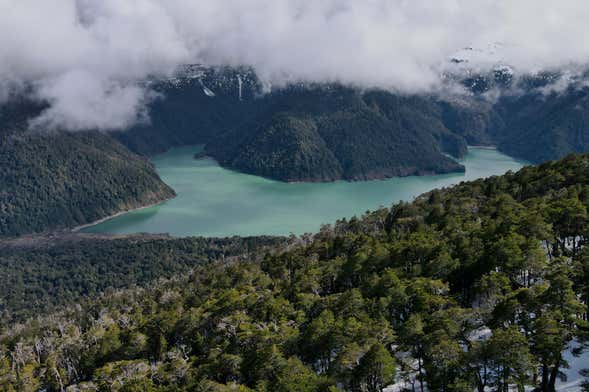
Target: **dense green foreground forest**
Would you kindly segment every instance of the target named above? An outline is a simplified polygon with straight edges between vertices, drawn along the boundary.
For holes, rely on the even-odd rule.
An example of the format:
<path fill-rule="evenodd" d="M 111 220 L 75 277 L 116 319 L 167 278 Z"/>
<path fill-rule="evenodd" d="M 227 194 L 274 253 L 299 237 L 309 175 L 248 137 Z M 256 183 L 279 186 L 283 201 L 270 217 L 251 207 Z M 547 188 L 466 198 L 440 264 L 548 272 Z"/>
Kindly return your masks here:
<path fill-rule="evenodd" d="M 588 334 L 589 252 L 585 246 L 589 233 L 589 154 L 524 169 L 519 172 L 431 192 L 410 203 L 403 203 L 324 228 L 309 242 L 278 253 L 194 267 L 191 273 L 160 281 L 143 288 L 133 288 L 104 295 L 58 313 L 3 330 L 0 339 L 0 389 L 9 391 L 62 390 L 68 386 L 77 391 L 333 391 L 337 387 L 358 391 L 379 391 L 397 379 L 406 380 L 409 389 L 439 391 L 506 390 L 510 385 L 523 392 L 525 385 L 551 392 L 566 363 L 562 351 L 569 349 L 579 353 Z M 61 287 L 71 276 L 52 281 L 39 276 L 38 286 Z M 112 247 L 111 258 L 116 260 L 120 252 L 133 252 Z"/>

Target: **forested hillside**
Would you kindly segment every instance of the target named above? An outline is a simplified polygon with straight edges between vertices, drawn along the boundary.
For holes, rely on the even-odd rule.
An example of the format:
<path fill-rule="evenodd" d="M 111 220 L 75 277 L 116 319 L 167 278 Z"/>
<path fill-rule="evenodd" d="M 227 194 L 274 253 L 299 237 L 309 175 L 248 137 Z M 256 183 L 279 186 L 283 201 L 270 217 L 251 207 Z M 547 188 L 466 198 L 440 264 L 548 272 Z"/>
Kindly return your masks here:
<path fill-rule="evenodd" d="M 0 236 L 15 236 L 27 233 L 58 229 L 86 224 L 119 212 L 158 202 L 174 196 L 174 191 L 161 181 L 151 164 L 146 159 L 131 152 L 110 136 L 95 132 L 23 132 L 3 128 L 0 132 Z"/>
<path fill-rule="evenodd" d="M 77 226 L 125 210 L 157 202 L 173 196 L 173 191 L 162 183 L 147 160 L 149 156 L 175 146 L 206 143 L 206 152 L 226 167 L 285 181 L 308 181 L 357 180 L 461 171 L 463 167 L 448 156 L 463 157 L 467 145 L 497 145 L 500 151 L 535 162 L 558 158 L 570 152 L 582 152 L 589 149 L 588 88 L 580 84 L 558 91 L 551 90 L 557 76 L 511 80 L 503 72 L 487 77 L 475 77 L 462 81 L 470 93 L 459 95 L 405 95 L 383 90 L 364 90 L 333 84 L 296 84 L 274 88 L 264 85 L 251 70 L 240 68 L 205 69 L 201 67 L 190 67 L 184 76 L 168 80 L 147 81 L 159 97 L 150 106 L 150 123 L 102 134 L 87 132 L 69 134 L 25 131 L 28 121 L 38 115 L 47 105 L 20 98 L 3 105 L 0 111 L 0 185 L 0 237 Z"/>
<path fill-rule="evenodd" d="M 548 94 L 538 94 L 517 98 L 505 98 L 498 109 L 503 111 L 506 106 L 509 111 L 506 128 L 502 131 L 503 135 L 499 143 L 499 148 L 507 154 L 524 158 L 532 162 L 543 162 L 547 160 L 560 158 L 572 152 L 582 153 L 589 150 L 589 87 L 577 88 L 573 87 L 561 92 L 555 92 Z"/>
<path fill-rule="evenodd" d="M 337 85 L 293 85 L 266 91 L 251 70 L 239 68 L 201 69 L 197 67 L 186 76 L 173 80 L 156 83 L 154 88 L 164 97 L 152 104 L 150 110 L 151 124 L 115 133 L 116 137 L 132 150 L 146 155 L 164 151 L 170 147 L 189 144 L 207 144 L 207 153 L 225 166 L 242 171 L 285 181 L 331 181 L 339 179 L 356 180 L 418 174 L 444 173 L 463 170 L 462 166 L 442 153 L 446 152 L 460 158 L 467 150 L 463 139 L 452 134 L 439 119 L 437 107 L 424 97 L 400 97 L 384 92 L 364 93 L 356 89 Z"/>
<path fill-rule="evenodd" d="M 216 137 L 206 147 L 206 152 L 224 165 L 246 172 L 287 181 L 330 181 L 339 179 L 356 180 L 451 172 L 464 170 L 463 166 L 444 155 L 443 150 L 460 157 L 466 152 L 466 143 L 451 133 L 437 117 L 436 107 L 423 98 L 415 97 L 399 97 L 383 92 L 362 93 L 353 89 L 339 86 L 319 86 L 300 88 L 292 87 L 266 98 L 271 101 L 269 109 L 240 126 Z"/>
<path fill-rule="evenodd" d="M 0 293 L 0 327 L 42 314 L 46 314 L 102 294 L 106 291 L 149 284 L 159 279 L 166 279 L 186 272 L 198 265 L 206 264 L 214 260 L 230 260 L 253 257 L 253 252 L 270 247 L 276 249 L 289 243 L 285 239 L 277 237 L 229 238 L 177 238 L 155 235 L 104 236 L 78 233 L 64 235 L 32 236 L 0 241 Z"/>
<path fill-rule="evenodd" d="M 170 147 L 207 143 L 227 130 L 233 128 L 265 108 L 263 100 L 255 99 L 261 95 L 259 82 L 251 70 L 237 68 L 207 69 L 203 70 L 198 67 L 188 67 L 185 74 L 178 78 L 167 80 L 154 80 L 151 86 L 161 97 L 152 102 L 149 108 L 150 124 L 139 124 L 128 129 L 111 132 L 114 136 L 133 151 L 143 155 L 151 155 L 167 151 Z"/>
<path fill-rule="evenodd" d="M 356 180 L 460 171 L 464 168 L 447 156 L 463 157 L 467 145 L 494 145 L 507 154 L 537 163 L 562 157 L 571 152 L 583 152 L 589 149 L 589 89 L 580 83 L 556 91 L 559 76 L 542 74 L 520 78 L 498 71 L 490 75 L 474 75 L 458 82 L 464 85 L 466 92 L 455 94 L 410 95 L 375 89 L 366 90 L 335 84 L 293 84 L 271 88 L 260 81 L 250 68 L 208 68 L 189 66 L 175 79 L 145 81 L 158 96 L 149 106 L 150 123 L 108 133 L 134 152 L 148 157 L 176 146 L 206 144 L 206 152 L 226 167 L 285 181 L 330 181 L 339 179 Z M 43 104 L 22 101 L 3 105 L 0 115 L 0 124 L 7 129 L 20 126 L 43 110 Z"/>
<path fill-rule="evenodd" d="M 163 98 L 155 101 L 150 108 L 152 123 L 114 134 L 135 153 L 150 154 L 164 151 L 170 147 L 189 144 L 207 144 L 207 153 L 227 167 L 286 181 L 327 181 L 337 179 L 363 179 L 415 174 L 440 173 L 462 169 L 442 153 L 460 157 L 466 152 L 466 145 L 496 145 L 502 152 L 537 163 L 560 158 L 571 152 L 583 152 L 589 149 L 589 140 L 586 114 L 589 110 L 589 89 L 581 83 L 572 83 L 567 89 L 559 86 L 561 75 L 541 73 L 516 78 L 506 70 L 498 70 L 488 75 L 476 75 L 455 81 L 466 87 L 466 93 L 457 94 L 407 95 L 384 90 L 364 90 L 333 84 L 295 84 L 279 87 L 264 86 L 250 69 L 242 68 L 205 69 L 201 67 L 189 67 L 187 72 L 176 79 L 154 83 L 154 88 Z"/>
<path fill-rule="evenodd" d="M 74 390 L 153 391 L 191 390 L 214 391 L 333 391 L 338 387 L 356 391 L 378 391 L 397 380 L 405 380 L 408 389 L 438 391 L 507 390 L 534 387 L 542 391 L 555 391 L 561 371 L 567 366 L 562 353 L 567 348 L 579 353 L 588 334 L 589 256 L 586 246 L 589 218 L 589 155 L 574 155 L 557 162 L 427 193 L 411 203 L 402 203 L 324 228 L 308 244 L 264 257 L 196 267 L 193 272 L 153 284 L 145 289 L 131 289 L 100 297 L 80 307 L 3 331 L 0 341 L 0 386 L 6 390 L 59 390 L 75 384 Z"/>

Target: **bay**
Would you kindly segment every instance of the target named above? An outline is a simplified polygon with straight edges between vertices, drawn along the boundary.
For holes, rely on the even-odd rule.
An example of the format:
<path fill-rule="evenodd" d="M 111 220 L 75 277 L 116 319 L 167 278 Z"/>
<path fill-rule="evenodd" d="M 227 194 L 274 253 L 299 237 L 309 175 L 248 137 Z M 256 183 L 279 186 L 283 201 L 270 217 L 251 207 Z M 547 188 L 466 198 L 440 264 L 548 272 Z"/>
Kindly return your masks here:
<path fill-rule="evenodd" d="M 126 213 L 82 230 L 84 232 L 122 234 L 133 233 L 168 233 L 175 236 L 286 235 L 318 231 L 322 223 L 332 223 L 340 218 L 358 215 L 381 206 L 389 206 L 401 200 L 409 201 L 420 194 L 436 188 L 446 187 L 461 182 L 505 173 L 510 170 L 515 171 L 524 166 L 526 162 L 511 158 L 493 149 L 471 147 L 462 162 L 466 168 L 465 173 L 409 177 L 357 182 L 338 181 L 329 183 L 285 183 L 224 169 L 210 158 L 194 159 L 194 154 L 202 150 L 200 145 L 173 149 L 152 159 L 161 178 L 176 191 L 177 197 L 155 206 Z"/>

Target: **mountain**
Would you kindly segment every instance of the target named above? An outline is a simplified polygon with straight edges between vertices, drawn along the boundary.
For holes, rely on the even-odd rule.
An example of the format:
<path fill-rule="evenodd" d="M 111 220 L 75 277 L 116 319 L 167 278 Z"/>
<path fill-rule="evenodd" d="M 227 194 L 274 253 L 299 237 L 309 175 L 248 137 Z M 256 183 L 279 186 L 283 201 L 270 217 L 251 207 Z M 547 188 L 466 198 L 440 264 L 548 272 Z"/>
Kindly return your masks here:
<path fill-rule="evenodd" d="M 249 68 L 209 68 L 188 65 L 176 77 L 165 80 L 150 80 L 143 82 L 161 97 L 150 104 L 149 110 L 151 122 L 109 133 L 136 154 L 150 156 L 176 146 L 205 143 L 205 152 L 227 168 L 285 181 L 310 181 L 357 180 L 461 171 L 463 167 L 448 156 L 459 158 L 465 154 L 467 145 L 494 145 L 509 155 L 535 162 L 559 158 L 571 152 L 582 152 L 589 149 L 586 114 L 589 88 L 583 86 L 582 79 L 572 80 L 569 88 L 556 89 L 567 81 L 566 74 L 542 73 L 535 75 L 517 75 L 508 67 L 502 66 L 487 74 L 462 71 L 461 76 L 448 74 L 447 78 L 466 87 L 467 94 L 408 95 L 378 89 L 366 90 L 333 84 L 295 84 L 274 87 L 263 82 Z"/>
<path fill-rule="evenodd" d="M 166 263 L 192 265 L 192 271 L 145 285 L 149 272 L 137 275 L 143 287 L 110 292 L 3 330 L 0 334 L 0 387 L 4 390 L 64 390 L 164 391 L 175 390 L 240 391 L 377 391 L 393 384 L 410 389 L 435 391 L 535 389 L 545 392 L 560 390 L 559 375 L 567 366 L 572 353 L 581 354 L 587 330 L 589 253 L 586 247 L 589 222 L 589 155 L 570 155 L 566 159 L 426 193 L 410 203 L 402 203 L 324 227 L 319 233 L 283 247 L 255 249 L 239 258 L 198 265 L 200 256 L 220 254 L 206 248 L 216 244 L 163 238 L 135 243 L 133 239 L 104 243 L 54 244 L 35 250 L 17 248 L 4 259 L 31 260 L 39 272 L 31 276 L 26 285 L 57 292 L 79 293 L 80 275 L 60 273 L 76 258 L 83 257 L 82 270 L 108 270 L 111 278 L 120 271 L 110 271 L 113 260 L 141 260 L 146 256 L 156 272 Z M 5 290 L 14 291 L 15 280 L 7 279 Z M 54 264 L 59 265 L 60 279 L 52 279 Z"/>
<path fill-rule="evenodd" d="M 465 170 L 462 166 L 443 154 L 443 149 L 459 156 L 463 154 L 465 146 L 456 147 L 453 143 L 459 143 L 431 111 L 426 99 L 398 97 L 382 92 L 363 92 L 339 86 L 319 86 L 285 89 L 265 98 L 270 101 L 269 109 L 234 129 L 224 133 L 212 140 L 206 147 L 206 152 L 221 164 L 236 169 L 285 181 L 328 181 L 340 179 L 361 180 L 399 176 L 431 174 Z"/>
<path fill-rule="evenodd" d="M 174 196 L 174 191 L 162 182 L 149 161 L 131 152 L 110 136 L 96 132 L 10 132 L 3 130 L 0 136 L 0 236 L 17 236 L 21 234 L 67 228 L 89 223 L 119 212 L 159 202 Z"/>
<path fill-rule="evenodd" d="M 164 81 L 153 81 L 152 87 L 164 98 L 153 103 L 150 110 L 152 123 L 114 134 L 118 139 L 132 150 L 141 154 L 153 154 L 174 146 L 189 144 L 206 144 L 206 153 L 228 168 L 285 181 L 330 181 L 338 179 L 357 180 L 420 174 L 442 173 L 464 170 L 461 166 L 446 156 L 461 157 L 466 153 L 466 145 L 494 145 L 510 155 L 537 163 L 562 157 L 571 152 L 588 151 L 587 122 L 589 90 L 583 83 L 584 79 L 568 80 L 566 74 L 542 73 L 535 75 L 515 75 L 512 69 L 502 66 L 488 74 L 465 73 L 469 76 L 448 75 L 448 80 L 462 84 L 467 92 L 462 94 L 410 95 L 375 89 L 365 90 L 333 84 L 294 84 L 276 87 L 265 85 L 251 70 L 244 68 L 205 68 L 193 66 L 188 68 L 176 78 Z M 558 87 L 569 82 L 569 88 Z"/>
<path fill-rule="evenodd" d="M 256 98 L 261 92 L 258 79 L 250 70 L 239 68 L 226 68 L 216 69 L 188 66 L 179 76 L 168 80 L 153 80 L 146 82 L 147 86 L 156 92 L 161 97 L 150 104 L 149 110 L 150 124 L 140 124 L 129 129 L 117 131 L 110 133 L 133 151 L 143 155 L 150 155 L 163 152 L 172 147 L 185 145 L 206 143 L 225 131 L 234 127 L 264 108 Z"/>
<path fill-rule="evenodd" d="M 464 141 L 445 128 L 439 119 L 436 111 L 427 98 L 397 96 L 386 92 L 372 91 L 365 92 L 352 88 L 336 85 L 291 85 L 283 88 L 267 89 L 249 69 L 203 69 L 195 67 L 173 80 L 154 82 L 153 88 L 165 98 L 154 102 L 150 109 L 152 124 L 114 133 L 116 137 L 133 151 L 143 154 L 151 154 L 163 151 L 170 147 L 187 144 L 206 144 L 206 152 L 226 167 L 285 181 L 331 181 L 339 179 L 356 180 L 420 174 L 442 173 L 465 170 L 462 166 L 446 156 L 445 152 L 460 157 L 467 151 Z"/>
<path fill-rule="evenodd" d="M 540 72 L 530 75 L 517 75 L 509 66 L 497 66 L 495 70 L 487 74 L 470 73 L 469 77 L 457 80 L 473 94 L 470 98 L 450 98 L 446 125 L 451 129 L 465 136 L 469 144 L 493 144 L 506 154 L 538 163 L 561 158 L 572 152 L 582 153 L 589 150 L 589 88 L 587 82 L 589 72 L 564 70 L 548 72 Z"/>
<path fill-rule="evenodd" d="M 537 93 L 515 98 L 505 97 L 499 104 L 499 110 L 508 110 L 506 129 L 503 136 L 499 141 L 499 148 L 507 154 L 520 157 L 537 163 L 560 158 L 572 152 L 586 152 L 589 148 L 589 87 L 581 88 L 571 87 L 562 92 L 554 92 L 546 94 Z"/>
<path fill-rule="evenodd" d="M 175 146 L 205 143 L 205 152 L 225 167 L 284 181 L 307 181 L 360 180 L 399 176 L 454 172 L 465 169 L 450 157 L 459 158 L 465 154 L 467 145 L 494 145 L 507 154 L 534 162 L 560 158 L 570 152 L 582 152 L 589 149 L 589 90 L 580 79 L 563 85 L 563 74 L 547 73 L 516 78 L 508 68 L 501 68 L 487 75 L 472 74 L 469 78 L 456 80 L 467 88 L 468 94 L 406 95 L 378 89 L 366 90 L 333 84 L 295 84 L 273 88 L 259 80 L 251 70 L 244 68 L 207 68 L 191 66 L 173 79 L 144 81 L 160 96 L 150 106 L 151 123 L 106 133 L 86 132 L 69 134 L 25 131 L 27 121 L 39 114 L 47 104 L 18 99 L 3 105 L 0 114 L 0 160 L 5 163 L 0 169 L 0 183 L 3 187 L 0 197 L 0 235 L 16 235 L 81 225 L 128 209 L 155 203 L 173 196 L 172 190 L 162 183 L 147 158 Z"/>

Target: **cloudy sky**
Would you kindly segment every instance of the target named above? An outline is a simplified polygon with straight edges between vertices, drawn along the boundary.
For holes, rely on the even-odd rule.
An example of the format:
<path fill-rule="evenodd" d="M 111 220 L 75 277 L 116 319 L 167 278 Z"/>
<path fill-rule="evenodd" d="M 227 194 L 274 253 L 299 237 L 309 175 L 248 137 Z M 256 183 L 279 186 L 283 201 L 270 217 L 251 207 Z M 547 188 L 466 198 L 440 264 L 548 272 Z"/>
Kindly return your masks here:
<path fill-rule="evenodd" d="M 34 123 L 44 127 L 75 129 L 103 129 L 124 128 L 145 116 L 145 104 L 154 96 L 135 83 L 144 77 L 170 75 L 179 64 L 252 65 L 261 77 L 277 85 L 289 80 L 334 81 L 368 87 L 377 86 L 410 93 L 429 91 L 439 86 L 439 76 L 451 57 L 465 47 L 496 51 L 493 57 L 477 56 L 470 65 L 483 70 L 504 62 L 522 73 L 566 66 L 587 64 L 589 60 L 589 0 L 235 0 L 0 0 L 0 102 L 31 86 L 34 97 L 50 102 L 51 107 Z"/>

